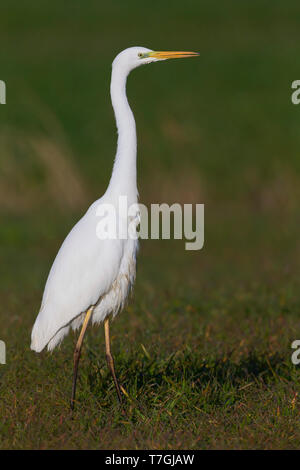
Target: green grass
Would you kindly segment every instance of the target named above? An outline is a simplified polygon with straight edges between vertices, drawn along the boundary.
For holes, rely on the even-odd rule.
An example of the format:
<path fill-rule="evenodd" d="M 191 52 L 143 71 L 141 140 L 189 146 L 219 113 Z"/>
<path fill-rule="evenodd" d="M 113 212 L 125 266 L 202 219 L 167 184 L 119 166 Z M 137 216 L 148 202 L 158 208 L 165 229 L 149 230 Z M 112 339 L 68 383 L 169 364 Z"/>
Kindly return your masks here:
<path fill-rule="evenodd" d="M 30 233 L 24 231 L 24 220 L 6 220 L 7 233 L 14 244 L 6 242 L 6 250 L 3 254 L 6 273 L 1 270 L 6 288 L 2 293 L 2 323 L 1 336 L 7 343 L 7 366 L 1 366 L 1 448 L 8 448 L 208 448 L 299 448 L 299 369 L 291 363 L 291 342 L 299 336 L 299 282 L 291 252 L 282 254 L 265 242 L 258 242 L 245 235 L 253 220 L 247 226 L 242 216 L 228 221 L 229 225 L 244 224 L 240 240 L 234 240 L 235 251 L 243 254 L 244 259 L 234 257 L 233 248 L 213 235 L 219 223 L 210 227 L 210 248 L 196 254 L 186 253 L 181 242 L 143 242 L 139 259 L 139 268 L 134 300 L 112 324 L 112 346 L 119 378 L 127 394 L 124 400 L 126 415 L 121 415 L 112 380 L 105 364 L 103 329 L 90 329 L 86 338 L 80 368 L 76 409 L 72 416 L 69 408 L 72 374 L 72 355 L 76 338 L 72 334 L 55 353 L 34 354 L 29 349 L 30 330 L 39 302 L 47 270 L 61 238 L 62 226 L 69 225 L 63 220 L 57 225 L 57 216 L 45 221 L 41 215 Z M 273 225 L 265 223 L 264 228 L 271 230 L 264 235 L 272 235 Z M 18 270 L 9 264 L 11 259 L 17 260 Z M 248 250 L 244 252 L 244 243 L 248 240 Z"/>
<path fill-rule="evenodd" d="M 222 10 L 216 1 L 163 2 L 137 2 L 59 1 L 21 2 L 2 1 L 0 20 L 0 47 L 1 77 L 7 84 L 7 105 L 0 107 L 0 337 L 7 345 L 7 365 L 0 365 L 0 446 L 4 449 L 87 449 L 221 449 L 296 449 L 300 446 L 299 393 L 300 367 L 291 364 L 291 342 L 299 337 L 299 267 L 300 107 L 290 104 L 291 82 L 300 76 L 297 48 L 300 14 L 299 2 L 255 1 L 250 2 L 228 1 Z M 129 78 L 128 92 L 137 121 L 139 144 L 139 188 L 142 202 L 205 202 L 205 247 L 199 252 L 186 252 L 182 241 L 142 241 L 138 262 L 137 280 L 133 299 L 112 324 L 112 348 L 120 381 L 126 393 L 124 399 L 125 417 L 120 411 L 113 384 L 105 363 L 103 328 L 89 329 L 82 352 L 75 413 L 69 411 L 72 376 L 72 357 L 76 336 L 71 334 L 54 354 L 36 354 L 29 350 L 31 329 L 40 305 L 43 288 L 51 263 L 65 235 L 90 202 L 103 193 L 111 171 L 116 136 L 108 93 L 110 64 L 116 52 L 135 43 L 157 49 L 200 50 L 200 60 L 177 61 L 141 68 Z M 64 179 L 52 172 L 53 159 Z M 55 147 L 52 154 L 46 152 L 50 143 Z M 35 144 L 42 142 L 39 155 Z"/>

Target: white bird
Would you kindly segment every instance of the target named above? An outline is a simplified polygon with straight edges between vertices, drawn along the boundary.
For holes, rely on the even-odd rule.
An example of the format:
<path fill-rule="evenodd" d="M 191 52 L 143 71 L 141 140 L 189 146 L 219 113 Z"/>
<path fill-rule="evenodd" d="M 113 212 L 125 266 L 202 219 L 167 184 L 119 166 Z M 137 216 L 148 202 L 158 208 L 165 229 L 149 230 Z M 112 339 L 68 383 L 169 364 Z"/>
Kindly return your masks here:
<path fill-rule="evenodd" d="M 126 97 L 126 80 L 130 71 L 141 65 L 172 58 L 179 58 L 197 56 L 195 52 L 158 52 L 142 47 L 131 47 L 118 54 L 113 62 L 110 91 L 118 132 L 117 150 L 111 178 L 105 194 L 91 205 L 85 214 L 77 223 L 66 237 L 54 261 L 47 280 L 40 310 L 33 327 L 31 338 L 31 349 L 40 353 L 47 345 L 49 351 L 53 350 L 63 339 L 70 329 L 75 330 L 82 327 L 74 352 L 74 372 L 71 402 L 71 408 L 74 408 L 77 375 L 82 343 L 89 321 L 95 324 L 104 322 L 106 353 L 107 362 L 114 381 L 119 401 L 122 402 L 120 388 L 115 374 L 113 358 L 110 351 L 109 328 L 109 316 L 114 317 L 123 307 L 135 279 L 138 242 L 134 237 L 110 237 L 106 238 L 97 236 L 97 225 L 99 221 L 99 210 L 109 204 L 115 209 L 121 229 L 128 230 L 129 224 L 138 226 L 139 218 L 137 202 L 138 198 L 136 171 L 136 158 L 137 148 L 135 120 Z M 128 217 L 121 213 L 118 202 L 120 196 L 127 196 L 127 208 L 137 206 L 136 213 Z"/>

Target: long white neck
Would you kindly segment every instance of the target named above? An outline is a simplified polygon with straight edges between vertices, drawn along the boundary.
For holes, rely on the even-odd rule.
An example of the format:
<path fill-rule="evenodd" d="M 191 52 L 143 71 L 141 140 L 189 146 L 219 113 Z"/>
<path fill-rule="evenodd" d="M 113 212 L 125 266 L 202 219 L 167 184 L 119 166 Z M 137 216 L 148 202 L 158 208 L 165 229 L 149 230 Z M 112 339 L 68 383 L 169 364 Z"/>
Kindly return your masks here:
<path fill-rule="evenodd" d="M 115 195 L 126 195 L 131 199 L 137 199 L 136 165 L 137 143 L 135 120 L 127 99 L 126 92 L 126 83 L 128 72 L 117 65 L 112 68 L 111 86 L 110 90 L 113 109 L 115 114 L 118 136 L 117 150 L 111 178 L 107 189 Z"/>

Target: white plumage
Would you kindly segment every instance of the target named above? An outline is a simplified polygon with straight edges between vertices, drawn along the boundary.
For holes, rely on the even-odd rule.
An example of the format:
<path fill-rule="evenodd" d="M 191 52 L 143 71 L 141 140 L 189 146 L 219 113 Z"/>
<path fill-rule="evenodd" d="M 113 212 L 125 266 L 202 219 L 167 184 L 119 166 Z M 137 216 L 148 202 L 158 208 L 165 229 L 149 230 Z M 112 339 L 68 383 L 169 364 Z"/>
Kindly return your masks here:
<path fill-rule="evenodd" d="M 134 118 L 126 97 L 126 79 L 131 69 L 142 64 L 137 53 L 149 53 L 150 49 L 140 48 L 130 48 L 120 53 L 113 62 L 111 85 L 111 95 L 118 131 L 118 141 L 117 152 L 112 175 L 109 185 L 103 197 L 93 203 L 85 214 L 73 228 L 64 241 L 51 268 L 46 284 L 40 311 L 33 328 L 31 348 L 39 353 L 47 344 L 50 351 L 59 343 L 68 332 L 70 327 L 77 329 L 82 324 L 85 313 L 90 306 L 95 306 L 92 316 L 92 323 L 100 323 L 109 314 L 116 315 L 119 309 L 124 305 L 128 292 L 134 281 L 135 277 L 136 253 L 138 241 L 130 239 L 120 239 L 102 240 L 97 237 L 96 233 L 98 221 L 97 210 L 100 204 L 114 204 L 118 217 L 118 204 L 119 196 L 126 196 L 128 206 L 137 202 L 138 195 L 136 177 L 136 130 Z M 146 59 L 144 63 L 151 61 Z M 128 224 L 127 220 L 123 223 Z"/>
<path fill-rule="evenodd" d="M 119 212 L 119 196 L 126 197 L 128 208 L 137 203 L 138 195 L 136 177 L 136 130 L 134 117 L 126 98 L 126 79 L 131 70 L 141 65 L 170 58 L 189 57 L 198 54 L 189 52 L 157 52 L 141 47 L 132 47 L 121 52 L 115 59 L 112 66 L 111 87 L 111 96 L 118 132 L 118 141 L 116 157 L 110 182 L 104 195 L 90 206 L 86 213 L 72 229 L 61 246 L 50 271 L 46 284 L 40 310 L 32 330 L 31 349 L 39 353 L 47 346 L 50 351 L 60 343 L 70 328 L 76 329 L 83 325 L 74 356 L 75 362 L 72 407 L 74 402 L 77 371 L 82 341 L 89 318 L 94 323 L 106 322 L 109 315 L 116 315 L 123 306 L 135 279 L 136 267 L 137 240 L 130 238 L 101 239 L 97 237 L 98 211 L 103 204 L 114 205 L 121 228 L 127 231 L 128 225 L 134 223 L 139 224 L 138 208 L 130 217 Z M 120 393 L 114 373 L 112 357 L 110 353 L 108 322 L 106 332 L 106 347 L 108 362 L 114 378 L 119 398 L 121 401 Z"/>
<path fill-rule="evenodd" d="M 96 209 L 98 201 L 91 206 L 85 215 L 74 227 L 65 240 L 59 251 L 49 274 L 44 293 L 41 308 L 32 332 L 32 349 L 39 352 L 48 344 L 48 349 L 52 350 L 63 338 L 68 332 L 70 327 L 76 329 L 80 327 L 84 318 L 84 314 L 90 306 L 95 305 L 92 317 L 92 323 L 100 323 L 109 314 L 116 315 L 120 308 L 124 306 L 128 292 L 134 281 L 136 260 L 137 240 L 101 240 L 97 238 L 96 233 L 97 218 Z"/>

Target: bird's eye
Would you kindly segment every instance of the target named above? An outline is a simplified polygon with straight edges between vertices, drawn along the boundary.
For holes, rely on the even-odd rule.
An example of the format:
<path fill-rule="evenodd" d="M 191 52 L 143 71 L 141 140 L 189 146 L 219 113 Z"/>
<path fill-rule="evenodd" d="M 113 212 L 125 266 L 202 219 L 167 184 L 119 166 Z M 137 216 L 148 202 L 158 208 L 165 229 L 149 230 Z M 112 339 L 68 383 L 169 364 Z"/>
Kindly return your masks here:
<path fill-rule="evenodd" d="M 143 53 L 139 52 L 141 53 L 138 53 L 138 57 L 141 58 L 143 57 Z"/>

